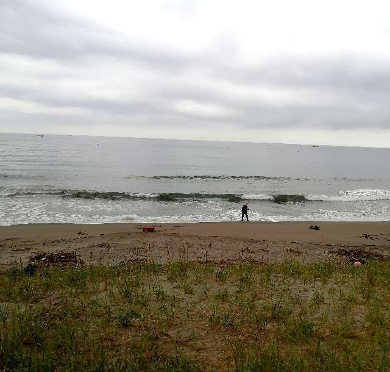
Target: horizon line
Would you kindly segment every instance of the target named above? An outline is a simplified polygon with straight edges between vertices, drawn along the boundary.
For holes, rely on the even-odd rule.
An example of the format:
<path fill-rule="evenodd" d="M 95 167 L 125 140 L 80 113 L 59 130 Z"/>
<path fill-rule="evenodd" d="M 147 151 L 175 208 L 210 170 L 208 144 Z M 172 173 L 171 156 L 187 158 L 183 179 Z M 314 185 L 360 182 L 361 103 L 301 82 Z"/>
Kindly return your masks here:
<path fill-rule="evenodd" d="M 208 142 L 227 143 L 246 143 L 255 144 L 278 145 L 302 146 L 317 147 L 343 147 L 356 148 L 379 149 L 390 149 L 390 147 L 361 146 L 355 145 L 336 145 L 317 143 L 296 143 L 274 142 L 264 142 L 242 141 L 213 140 L 207 139 L 196 138 L 186 139 L 170 138 L 154 137 L 139 137 L 120 135 L 113 136 L 111 135 L 101 135 L 79 134 L 60 134 L 56 133 L 34 132 L 28 132 L 30 133 L 22 132 L 6 132 L 0 131 L 0 134 L 28 135 L 41 136 L 45 136 L 84 137 L 114 138 L 127 138 L 145 140 L 155 140 L 178 141 Z"/>

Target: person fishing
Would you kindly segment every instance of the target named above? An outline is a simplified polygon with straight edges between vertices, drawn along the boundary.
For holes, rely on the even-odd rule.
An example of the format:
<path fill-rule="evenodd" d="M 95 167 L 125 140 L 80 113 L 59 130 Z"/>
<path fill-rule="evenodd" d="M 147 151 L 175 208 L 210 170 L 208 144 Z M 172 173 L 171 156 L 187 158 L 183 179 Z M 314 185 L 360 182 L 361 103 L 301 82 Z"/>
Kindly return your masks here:
<path fill-rule="evenodd" d="M 242 207 L 242 218 L 241 222 L 242 221 L 244 220 L 244 216 L 246 216 L 247 221 L 249 221 L 248 216 L 248 202 L 245 202 L 243 206 Z"/>

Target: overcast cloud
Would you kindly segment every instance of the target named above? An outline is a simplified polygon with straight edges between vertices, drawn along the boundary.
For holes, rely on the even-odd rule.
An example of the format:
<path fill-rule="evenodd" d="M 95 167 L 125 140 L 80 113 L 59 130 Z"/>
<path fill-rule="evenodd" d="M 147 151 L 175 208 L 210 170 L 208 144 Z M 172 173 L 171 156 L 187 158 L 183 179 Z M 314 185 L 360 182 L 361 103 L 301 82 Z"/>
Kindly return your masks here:
<path fill-rule="evenodd" d="M 315 143 L 390 147 L 390 8 L 385 1 L 272 1 L 237 1 L 167 0 L 134 2 L 114 0 L 107 2 L 80 0 L 0 0 L 0 131 L 9 132 L 76 134 L 269 142 Z"/>

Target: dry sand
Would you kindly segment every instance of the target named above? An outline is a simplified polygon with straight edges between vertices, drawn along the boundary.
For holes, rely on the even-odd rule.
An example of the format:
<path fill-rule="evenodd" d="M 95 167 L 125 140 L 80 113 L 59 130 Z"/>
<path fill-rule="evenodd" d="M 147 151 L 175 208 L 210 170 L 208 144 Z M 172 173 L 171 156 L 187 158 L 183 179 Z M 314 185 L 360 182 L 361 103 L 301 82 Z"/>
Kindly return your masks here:
<path fill-rule="evenodd" d="M 37 224 L 0 227 L 0 272 L 6 271 L 16 262 L 25 265 L 35 255 L 40 253 L 65 251 L 70 252 L 76 251 L 87 265 L 111 265 L 132 260 L 149 260 L 160 263 L 178 259 L 203 262 L 212 261 L 223 263 L 250 261 L 265 263 L 279 263 L 286 259 L 294 259 L 308 263 L 331 259 L 343 260 L 345 257 L 335 254 L 336 251 L 345 250 L 352 251 L 361 250 L 390 257 L 390 222 L 286 222 L 278 223 L 256 222 L 229 222 L 223 223 L 171 224 L 155 224 L 156 233 L 143 233 L 141 224 L 113 224 L 91 225 L 55 224 Z M 308 229 L 313 223 L 320 226 L 320 231 Z"/>

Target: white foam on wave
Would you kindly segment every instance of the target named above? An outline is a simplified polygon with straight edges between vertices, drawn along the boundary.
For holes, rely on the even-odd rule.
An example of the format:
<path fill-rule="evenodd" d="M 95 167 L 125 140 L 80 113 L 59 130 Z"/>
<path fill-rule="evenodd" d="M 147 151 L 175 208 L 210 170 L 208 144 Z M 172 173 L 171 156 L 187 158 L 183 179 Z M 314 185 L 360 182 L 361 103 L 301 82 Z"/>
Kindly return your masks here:
<path fill-rule="evenodd" d="M 306 196 L 307 199 L 313 201 L 331 201 L 344 202 L 365 201 L 390 200 L 390 190 L 376 189 L 356 189 L 354 190 L 350 190 L 340 191 L 338 195 L 319 195 L 311 194 Z"/>
<path fill-rule="evenodd" d="M 178 214 L 172 215 L 150 216 L 142 216 L 134 214 L 130 215 L 112 216 L 105 222 L 113 222 L 124 223 L 128 222 L 141 223 L 188 223 L 211 222 L 239 222 L 241 219 L 241 212 L 234 209 L 230 209 L 221 213 L 210 214 L 206 215 L 201 213 L 195 213 L 187 215 L 182 215 Z M 263 221 L 276 222 L 279 220 L 273 216 L 267 216 L 253 210 L 250 215 L 250 221 Z"/>
<path fill-rule="evenodd" d="M 0 188 L 0 197 L 6 197 L 10 195 L 10 194 L 9 190 L 4 188 Z"/>
<path fill-rule="evenodd" d="M 272 200 L 273 198 L 273 196 L 272 195 L 262 194 L 244 194 L 240 197 L 243 199 L 254 200 Z"/>
<path fill-rule="evenodd" d="M 328 221 L 385 221 L 389 219 L 387 215 L 379 211 L 376 213 L 373 211 L 360 210 L 346 211 L 320 209 L 313 212 L 299 217 L 298 220 L 305 220 Z"/>
<path fill-rule="evenodd" d="M 39 213 L 39 210 L 29 215 L 23 213 L 22 215 L 5 217 L 0 211 L 0 226 L 8 226 L 16 224 L 43 223 L 61 223 L 84 224 L 124 223 L 188 223 L 211 222 L 240 222 L 241 216 L 237 211 L 220 214 L 214 214 L 210 215 L 198 214 L 182 215 L 178 214 L 174 215 L 144 216 L 133 214 L 111 216 L 103 215 L 91 215 L 87 216 L 76 213 L 68 214 Z M 366 213 L 325 210 L 321 210 L 312 213 L 299 216 L 277 215 L 265 215 L 255 212 L 251 212 L 250 217 L 250 221 L 254 222 L 261 221 L 275 222 L 292 221 L 388 221 L 389 218 L 382 215 L 367 215 Z"/>
<path fill-rule="evenodd" d="M 131 196 L 139 198 L 148 198 L 152 199 L 160 197 L 159 196 L 159 194 L 153 193 L 132 193 Z"/>

